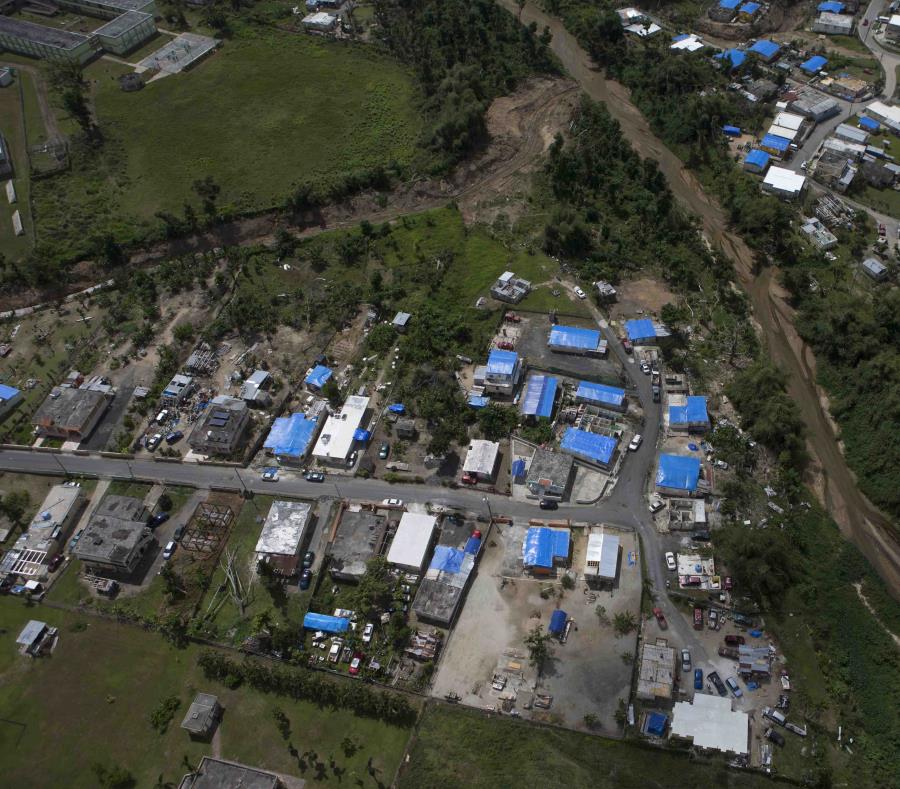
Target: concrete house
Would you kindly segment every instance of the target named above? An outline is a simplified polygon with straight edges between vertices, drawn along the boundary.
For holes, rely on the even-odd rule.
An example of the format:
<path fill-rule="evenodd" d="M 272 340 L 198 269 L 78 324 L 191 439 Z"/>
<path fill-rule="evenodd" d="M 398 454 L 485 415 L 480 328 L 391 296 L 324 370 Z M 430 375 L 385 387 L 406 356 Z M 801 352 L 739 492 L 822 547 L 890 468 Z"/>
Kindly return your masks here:
<path fill-rule="evenodd" d="M 90 435 L 103 416 L 111 399 L 103 392 L 67 387 L 58 387 L 53 389 L 34 415 L 32 422 L 40 436 L 76 441 L 83 441 Z"/>
<path fill-rule="evenodd" d="M 180 727 L 189 732 L 192 739 L 208 740 L 217 726 L 222 710 L 216 696 L 202 692 L 197 694 L 192 702 Z"/>
<path fill-rule="evenodd" d="M 509 303 L 519 303 L 530 291 L 532 286 L 529 281 L 516 276 L 514 272 L 506 271 L 498 277 L 491 289 L 491 295 L 498 300 Z"/>
<path fill-rule="evenodd" d="M 480 439 L 473 439 L 470 444 L 463 466 L 464 473 L 475 477 L 478 481 L 489 482 L 493 480 L 496 472 L 499 456 L 499 443 Z"/>
<path fill-rule="evenodd" d="M 571 480 L 574 461 L 571 455 L 554 452 L 539 447 L 535 451 L 527 472 L 526 483 L 527 488 L 533 495 L 543 498 L 550 498 L 561 499 L 565 497 Z"/>
<path fill-rule="evenodd" d="M 245 435 L 250 422 L 250 415 L 246 403 L 242 400 L 221 394 L 213 399 L 196 425 L 189 439 L 190 446 L 197 453 L 210 456 L 231 456 L 237 451 Z"/>
<path fill-rule="evenodd" d="M 147 513 L 141 500 L 125 496 L 107 495 L 91 516 L 90 520 L 74 550 L 75 556 L 87 566 L 88 572 L 106 574 L 131 575 L 151 548 L 158 543 L 147 523 Z"/>
<path fill-rule="evenodd" d="M 255 548 L 256 561 L 268 564 L 277 574 L 287 577 L 294 575 L 300 563 L 302 552 L 311 518 L 312 505 L 305 501 L 274 501 L 269 510 Z"/>

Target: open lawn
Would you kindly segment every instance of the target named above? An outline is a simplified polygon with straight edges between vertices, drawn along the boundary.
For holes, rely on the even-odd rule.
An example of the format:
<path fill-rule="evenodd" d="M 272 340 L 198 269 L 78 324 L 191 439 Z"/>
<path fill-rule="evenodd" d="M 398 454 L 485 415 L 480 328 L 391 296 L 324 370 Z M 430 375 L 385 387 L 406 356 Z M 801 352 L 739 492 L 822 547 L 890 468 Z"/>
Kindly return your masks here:
<path fill-rule="evenodd" d="M 311 36 L 240 26 L 223 47 L 189 72 L 155 81 L 134 94 L 121 91 L 117 79 L 129 69 L 104 59 L 94 62 L 85 72 L 92 85 L 96 115 L 105 140 L 100 151 L 74 150 L 72 171 L 36 186 L 35 199 L 42 221 L 41 236 L 66 256 L 85 252 L 85 226 L 95 234 L 111 231 L 121 242 L 142 238 L 160 223 L 153 217 L 158 210 L 181 214 L 187 200 L 201 213 L 200 202 L 191 185 L 210 176 L 221 189 L 217 202 L 220 209 L 245 210 L 280 205 L 298 182 L 321 180 L 379 165 L 412 164 L 421 128 L 414 80 L 400 65 L 367 46 L 335 43 Z"/>
<path fill-rule="evenodd" d="M 723 789 L 753 789 L 772 786 L 767 778 L 726 769 L 722 761 L 714 765 L 690 760 L 686 753 L 671 753 L 650 747 L 642 747 L 565 730 L 532 726 L 506 718 L 489 717 L 475 711 L 433 703 L 427 708 L 399 782 L 400 789 L 476 787 L 503 788 L 565 786 L 569 789 L 582 787 L 594 789 L 651 789 L 655 787 L 719 787 Z"/>
<path fill-rule="evenodd" d="M 26 140 L 22 109 L 21 84 L 17 79 L 12 86 L 0 89 L 0 130 L 10 150 L 14 167 L 13 181 L 17 194 L 17 203 L 10 205 L 7 200 L 5 190 L 6 177 L 2 179 L 4 191 L 0 192 L 0 254 L 13 259 L 24 257 L 31 250 L 33 235 L 29 205 L 29 168 L 26 149 Z M 12 214 L 19 209 L 25 230 L 24 235 L 16 237 L 12 223 Z"/>
<path fill-rule="evenodd" d="M 174 649 L 157 634 L 46 608 L 27 608 L 19 602 L 6 597 L 0 603 L 0 756 L 6 786 L 96 787 L 98 783 L 90 765 L 117 763 L 131 772 L 139 788 L 171 784 L 156 781 L 179 783 L 187 762 L 194 765 L 202 755 L 212 753 L 212 744 L 191 741 L 179 725 L 196 691 L 216 693 L 225 710 L 219 732 L 221 757 L 305 778 L 308 787 L 377 786 L 376 780 L 366 770 L 370 759 L 381 784 L 390 782 L 408 737 L 408 730 L 357 716 L 343 710 L 320 709 L 313 704 L 263 694 L 242 687 L 234 691 L 204 678 L 196 663 L 199 648 Z M 52 657 L 36 660 L 17 655 L 14 641 L 25 622 L 34 616 L 60 628 L 60 641 Z M 174 694 L 181 703 L 164 734 L 151 727 L 149 717 L 161 700 Z M 302 754 L 314 750 L 323 769 L 307 766 L 302 771 L 288 750 L 291 744 Z M 280 706 L 290 722 L 290 741 L 282 740 L 271 713 Z M 52 759 L 47 756 L 48 743 L 52 743 Z M 35 775 L 35 764 L 41 764 L 39 777 Z"/>
<path fill-rule="evenodd" d="M 854 192 L 850 197 L 860 203 L 890 216 L 900 216 L 900 191 L 888 188 L 882 189 L 877 189 L 871 186 L 867 185 L 864 189 L 858 192 Z M 891 243 L 895 240 L 891 238 Z"/>

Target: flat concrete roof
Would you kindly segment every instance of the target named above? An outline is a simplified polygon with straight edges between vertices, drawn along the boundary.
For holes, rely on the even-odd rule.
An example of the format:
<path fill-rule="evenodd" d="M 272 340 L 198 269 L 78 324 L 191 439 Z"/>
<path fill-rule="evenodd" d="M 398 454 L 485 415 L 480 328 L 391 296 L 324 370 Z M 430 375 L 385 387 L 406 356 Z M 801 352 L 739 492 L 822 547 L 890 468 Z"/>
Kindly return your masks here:
<path fill-rule="evenodd" d="M 556 452 L 538 447 L 535 451 L 526 476 L 529 481 L 548 480 L 555 485 L 565 485 L 570 475 L 575 460 L 571 455 Z"/>
<path fill-rule="evenodd" d="M 40 406 L 32 419 L 32 423 L 45 427 L 53 427 L 70 430 L 83 430 L 89 422 L 99 403 L 105 399 L 105 394 L 92 390 L 61 387 L 52 391 Z"/>
<path fill-rule="evenodd" d="M 204 756 L 196 770 L 184 776 L 178 789 L 236 789 L 278 789 L 281 785 L 278 775 L 261 769 L 210 757 Z"/>
<path fill-rule="evenodd" d="M 81 561 L 120 564 L 126 564 L 132 552 L 151 531 L 143 519 L 144 507 L 142 501 L 131 497 L 112 495 L 107 495 L 96 509 L 75 548 L 75 554 Z"/>
<path fill-rule="evenodd" d="M 311 503 L 303 501 L 273 501 L 260 534 L 255 550 L 256 554 L 293 556 L 297 554 L 310 518 L 312 507 Z"/>
<path fill-rule="evenodd" d="M 0 34 L 9 34 L 28 41 L 64 50 L 74 49 L 88 41 L 89 37 L 85 35 L 32 23 L 25 20 L 0 15 Z"/>
<path fill-rule="evenodd" d="M 691 739 L 695 746 L 738 754 L 749 754 L 749 717 L 747 713 L 733 710 L 731 699 L 702 693 L 695 693 L 693 703 L 685 702 L 678 702 L 674 705 L 671 731 L 673 735 Z"/>
<path fill-rule="evenodd" d="M 183 721 L 181 727 L 193 733 L 202 734 L 209 731 L 215 721 L 219 708 L 217 697 L 211 694 L 198 693 L 191 704 Z"/>
<path fill-rule="evenodd" d="M 113 19 L 94 31 L 94 35 L 99 35 L 113 37 L 120 35 L 147 21 L 153 19 L 152 15 L 139 11 L 128 11 Z"/>
<path fill-rule="evenodd" d="M 428 549 L 437 521 L 436 517 L 424 514 L 404 512 L 401 519 L 387 556 L 388 563 L 402 567 L 422 569 Z"/>
<path fill-rule="evenodd" d="M 675 649 L 666 644 L 656 643 L 645 643 L 642 650 L 637 689 L 637 695 L 644 699 L 662 698 L 667 699 L 671 698 L 673 690 L 675 673 Z"/>
<path fill-rule="evenodd" d="M 366 572 L 366 563 L 378 553 L 384 540 L 388 520 L 383 516 L 369 510 L 361 510 L 357 511 L 347 510 L 343 514 L 334 540 L 328 551 L 332 558 L 330 568 L 340 575 L 360 577 Z"/>
<path fill-rule="evenodd" d="M 468 473 L 475 473 L 489 476 L 493 474 L 496 464 L 499 451 L 499 443 L 480 439 L 476 439 L 471 441 L 464 463 L 463 470 Z"/>
<path fill-rule="evenodd" d="M 356 429 L 360 427 L 369 403 L 369 398 L 352 395 L 347 398 L 340 411 L 328 417 L 320 434 L 312 453 L 316 457 L 338 460 L 347 458 L 355 441 L 354 436 Z"/>

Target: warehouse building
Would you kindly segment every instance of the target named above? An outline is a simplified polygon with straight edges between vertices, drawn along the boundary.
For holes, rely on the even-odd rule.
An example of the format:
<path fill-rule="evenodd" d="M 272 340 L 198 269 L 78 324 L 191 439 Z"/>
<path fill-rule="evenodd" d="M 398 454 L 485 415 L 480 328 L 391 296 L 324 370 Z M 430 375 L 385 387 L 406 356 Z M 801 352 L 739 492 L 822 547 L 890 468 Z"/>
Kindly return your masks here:
<path fill-rule="evenodd" d="M 199 454 L 210 456 L 231 456 L 237 451 L 245 435 L 250 422 L 250 413 L 244 400 L 223 395 L 213 398 L 192 432 L 189 441 L 191 448 Z"/>
<path fill-rule="evenodd" d="M 387 529 L 387 518 L 370 510 L 360 509 L 343 511 L 337 532 L 327 551 L 330 558 L 329 571 L 334 579 L 350 582 L 357 582 L 365 575 L 368 561 L 382 553 Z"/>
<path fill-rule="evenodd" d="M 496 473 L 499 457 L 499 443 L 480 439 L 473 439 L 469 446 L 463 467 L 464 473 L 473 477 L 479 481 L 488 482 L 492 481 Z"/>
<path fill-rule="evenodd" d="M 404 512 L 401 519 L 387 555 L 387 562 L 391 565 L 410 572 L 419 573 L 423 571 L 437 524 L 437 517 L 425 514 Z"/>
<path fill-rule="evenodd" d="M 767 172 L 762 185 L 763 190 L 781 198 L 791 200 L 798 198 L 804 190 L 806 183 L 806 177 L 788 169 L 773 166 Z"/>
<path fill-rule="evenodd" d="M 571 353 L 589 355 L 604 355 L 607 351 L 607 342 L 598 330 L 568 326 L 554 325 L 549 332 L 548 346 L 552 351 L 564 353 Z"/>
<path fill-rule="evenodd" d="M 125 55 L 136 49 L 156 34 L 157 28 L 153 15 L 140 11 L 126 11 L 93 32 L 104 50 L 119 55 Z"/>
<path fill-rule="evenodd" d="M 316 417 L 308 418 L 304 413 L 294 413 L 289 416 L 276 418 L 273 423 L 269 433 L 264 442 L 263 447 L 267 454 L 273 456 L 281 463 L 299 463 L 303 461 L 309 452 L 321 423 Z"/>
<path fill-rule="evenodd" d="M 570 532 L 565 529 L 557 529 L 545 527 L 532 527 L 527 530 L 523 543 L 523 566 L 526 571 L 536 574 L 543 575 L 549 574 L 558 566 L 568 566 L 571 548 Z"/>
<path fill-rule="evenodd" d="M 542 374 L 532 374 L 526 381 L 525 389 L 520 402 L 520 411 L 524 416 L 534 418 L 551 418 L 558 388 L 558 380 L 554 377 Z"/>
<path fill-rule="evenodd" d="M 6 50 L 34 58 L 83 65 L 95 55 L 96 50 L 89 36 L 36 24 L 21 19 L 0 15 L 0 50 Z"/>
<path fill-rule="evenodd" d="M 307 531 L 311 519 L 312 505 L 305 501 L 274 501 L 268 512 L 255 548 L 256 563 L 265 562 L 279 575 L 289 577 L 294 575 L 300 562 Z"/>
<path fill-rule="evenodd" d="M 707 432 L 710 428 L 707 400 L 706 396 L 671 396 L 668 414 L 670 430 L 697 433 Z"/>
<path fill-rule="evenodd" d="M 560 445 L 562 451 L 568 453 L 581 460 L 607 468 L 611 466 L 618 442 L 615 438 L 570 427 L 566 430 Z"/>
<path fill-rule="evenodd" d="M 341 409 L 327 418 L 313 450 L 313 456 L 324 463 L 331 465 L 345 465 L 355 445 L 369 406 L 370 399 L 366 397 L 351 395 L 346 400 Z"/>
<path fill-rule="evenodd" d="M 835 128 L 834 135 L 838 139 L 861 145 L 865 145 L 869 138 L 869 134 L 863 130 L 845 123 L 841 123 Z"/>
<path fill-rule="evenodd" d="M 681 701 L 674 704 L 670 737 L 685 740 L 697 748 L 714 750 L 731 754 L 745 756 L 749 754 L 750 746 L 750 734 L 749 717 L 747 713 L 733 710 L 731 698 L 695 692 L 692 702 Z"/>
<path fill-rule="evenodd" d="M 617 576 L 620 550 L 620 540 L 618 536 L 599 531 L 593 531 L 589 533 L 585 557 L 584 576 L 588 582 L 607 583 L 614 582 Z"/>
<path fill-rule="evenodd" d="M 564 498 L 569 486 L 574 466 L 573 458 L 569 455 L 555 452 L 538 447 L 535 451 L 526 475 L 526 486 L 533 495 L 543 498 L 549 498 L 560 499 Z"/>
<path fill-rule="evenodd" d="M 835 100 L 824 96 L 815 91 L 803 90 L 798 93 L 798 98 L 790 102 L 791 110 L 818 123 L 840 114 L 840 107 Z"/>
<path fill-rule="evenodd" d="M 699 484 L 701 465 L 700 460 L 695 457 L 666 454 L 661 454 L 659 460 L 655 483 L 657 491 L 663 495 L 680 496 L 692 496 L 697 493 Z"/>
<path fill-rule="evenodd" d="M 157 544 L 152 532 L 147 523 L 147 513 L 142 501 L 135 498 L 108 494 L 93 513 L 88 524 L 75 547 L 74 554 L 86 567 L 88 572 L 126 576 L 134 572 L 150 549 Z"/>
<path fill-rule="evenodd" d="M 839 14 L 825 11 L 820 13 L 811 28 L 815 32 L 833 35 L 852 35 L 854 20 L 852 15 Z"/>
<path fill-rule="evenodd" d="M 669 332 L 663 325 L 648 318 L 634 319 L 625 321 L 625 327 L 627 338 L 633 345 L 648 345 L 657 344 L 658 340 L 669 336 Z"/>
<path fill-rule="evenodd" d="M 601 408 L 618 412 L 624 412 L 626 408 L 625 389 L 587 381 L 579 381 L 575 396 L 577 402 L 590 404 Z"/>

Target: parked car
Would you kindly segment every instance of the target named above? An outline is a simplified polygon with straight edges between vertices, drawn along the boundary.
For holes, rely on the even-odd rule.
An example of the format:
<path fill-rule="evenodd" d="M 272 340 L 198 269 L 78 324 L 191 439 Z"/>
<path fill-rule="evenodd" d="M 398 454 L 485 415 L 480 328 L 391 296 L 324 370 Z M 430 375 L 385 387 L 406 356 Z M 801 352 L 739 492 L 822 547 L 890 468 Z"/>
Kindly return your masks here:
<path fill-rule="evenodd" d="M 723 697 L 727 695 L 727 690 L 725 685 L 722 681 L 717 672 L 713 671 L 707 675 L 707 679 L 712 683 L 719 695 Z"/>
<path fill-rule="evenodd" d="M 699 531 L 692 534 L 692 540 L 696 542 L 707 542 L 711 541 L 711 533 L 708 531 Z"/>
<path fill-rule="evenodd" d="M 632 439 L 628 447 L 628 451 L 636 451 L 640 446 L 642 442 L 642 434 L 636 434 Z"/>
<path fill-rule="evenodd" d="M 733 677 L 728 677 L 725 681 L 727 686 L 735 697 L 739 698 L 743 696 L 743 692 L 739 686 L 735 677 L 731 676 Z"/>
<path fill-rule="evenodd" d="M 175 552 L 177 545 L 176 541 L 169 541 L 166 545 L 163 551 L 163 560 L 169 560 Z"/>
<path fill-rule="evenodd" d="M 357 653 L 353 656 L 348 671 L 350 675 L 358 675 L 359 673 L 362 661 L 364 659 L 364 655 Z"/>
<path fill-rule="evenodd" d="M 668 570 L 672 571 L 676 571 L 676 562 L 675 555 L 672 551 L 664 553 L 666 565 Z"/>
<path fill-rule="evenodd" d="M 311 568 L 311 567 L 315 560 L 315 555 L 313 551 L 308 551 L 304 556 L 302 562 L 302 566 L 303 570 Z"/>
<path fill-rule="evenodd" d="M 275 467 L 269 467 L 264 470 L 261 476 L 263 481 L 277 481 L 278 479 L 279 469 Z"/>
<path fill-rule="evenodd" d="M 152 528 L 161 525 L 167 521 L 170 517 L 170 513 L 162 511 L 155 514 L 150 517 L 148 521 L 148 525 Z"/>
<path fill-rule="evenodd" d="M 724 639 L 725 644 L 732 646 L 736 646 L 745 644 L 745 639 L 743 636 L 730 634 L 725 636 Z"/>
<path fill-rule="evenodd" d="M 719 656 L 735 660 L 739 660 L 739 652 L 737 648 L 725 646 L 718 647 L 718 652 Z"/>
<path fill-rule="evenodd" d="M 732 617 L 735 624 L 745 627 L 752 627 L 753 623 L 753 619 L 746 615 L 739 613 L 734 613 Z"/>
<path fill-rule="evenodd" d="M 380 459 L 387 459 L 389 455 L 390 448 L 390 444 L 386 443 L 382 443 L 378 453 Z"/>
<path fill-rule="evenodd" d="M 165 437 L 166 443 L 171 445 L 176 443 L 181 440 L 184 436 L 183 432 L 179 430 L 168 433 Z"/>
<path fill-rule="evenodd" d="M 324 482 L 325 478 L 325 474 L 323 472 L 315 471 L 307 471 L 304 475 L 304 479 L 309 482 L 315 482 L 319 483 Z"/>
<path fill-rule="evenodd" d="M 714 466 L 722 470 L 729 470 L 729 464 L 725 461 L 716 459 L 714 462 Z"/>
<path fill-rule="evenodd" d="M 654 607 L 652 611 L 659 625 L 660 629 L 665 630 L 669 627 L 666 619 L 660 607 Z"/>
<path fill-rule="evenodd" d="M 683 671 L 687 672 L 691 670 L 692 666 L 691 656 L 690 651 L 686 649 L 682 649 L 681 652 L 682 672 Z"/>
<path fill-rule="evenodd" d="M 382 503 L 385 505 L 397 507 L 403 507 L 403 501 L 397 498 L 385 498 Z"/>
<path fill-rule="evenodd" d="M 785 743 L 785 738 L 779 733 L 769 726 L 765 733 L 765 737 L 780 747 L 783 747 Z"/>
<path fill-rule="evenodd" d="M 577 297 L 582 300 L 586 299 L 586 293 L 578 286 L 576 286 L 572 289 Z"/>
<path fill-rule="evenodd" d="M 175 530 L 173 534 L 173 541 L 180 542 L 183 536 L 186 529 L 186 525 L 179 525 Z"/>
<path fill-rule="evenodd" d="M 633 348 L 631 342 L 626 338 L 622 340 L 622 344 L 623 348 L 627 354 L 632 354 Z"/>
<path fill-rule="evenodd" d="M 312 574 L 311 570 L 307 569 L 302 572 L 298 584 L 299 590 L 308 590 L 311 584 Z"/>
<path fill-rule="evenodd" d="M 727 591 L 731 591 L 733 588 L 733 578 L 730 576 L 726 576 L 724 579 L 724 589 Z"/>
<path fill-rule="evenodd" d="M 718 624 L 719 616 L 717 611 L 710 608 L 708 616 L 708 625 L 709 629 L 716 629 Z"/>
<path fill-rule="evenodd" d="M 159 445 L 162 440 L 162 436 L 160 433 L 156 433 L 149 438 L 146 442 L 146 448 L 151 452 L 155 450 Z"/>
<path fill-rule="evenodd" d="M 63 563 L 64 557 L 61 553 L 56 553 L 50 560 L 48 563 L 48 569 L 51 573 L 56 571 L 60 566 Z"/>
<path fill-rule="evenodd" d="M 652 396 L 653 402 L 659 403 L 661 398 L 661 391 L 659 385 L 652 385 Z"/>
<path fill-rule="evenodd" d="M 462 475 L 461 480 L 462 484 L 473 485 L 477 484 L 477 476 L 467 472 Z"/>
<path fill-rule="evenodd" d="M 167 420 L 169 416 L 169 412 L 167 408 L 160 411 L 155 420 L 156 424 L 164 424 Z"/>
<path fill-rule="evenodd" d="M 358 455 L 358 451 L 354 450 L 347 459 L 346 464 L 347 468 L 352 468 L 355 464 L 357 460 Z"/>
<path fill-rule="evenodd" d="M 374 624 L 370 623 L 367 623 L 364 628 L 362 635 L 362 639 L 363 643 L 368 643 L 372 641 L 374 630 Z"/>
<path fill-rule="evenodd" d="M 558 508 L 558 504 L 556 500 L 542 498 L 539 503 L 539 507 L 544 510 L 555 510 Z"/>
<path fill-rule="evenodd" d="M 640 364 L 640 368 L 643 374 L 650 375 L 651 371 L 651 366 L 647 362 L 643 362 Z"/>
<path fill-rule="evenodd" d="M 659 496 L 654 494 L 650 497 L 649 504 L 648 508 L 651 513 L 655 513 L 664 508 L 665 504 L 663 500 Z"/>
<path fill-rule="evenodd" d="M 514 343 L 505 340 L 497 342 L 497 348 L 501 350 L 506 350 L 510 351 L 514 350 Z"/>
<path fill-rule="evenodd" d="M 82 535 L 84 530 L 82 528 L 73 536 L 69 543 L 69 547 L 70 551 L 74 550 Z"/>
<path fill-rule="evenodd" d="M 704 617 L 703 609 L 698 606 L 694 608 L 693 615 L 693 625 L 694 629 L 698 630 L 702 630 Z"/>
<path fill-rule="evenodd" d="M 695 690 L 702 690 L 703 686 L 703 670 L 700 668 L 696 668 L 694 671 L 694 686 Z"/>

